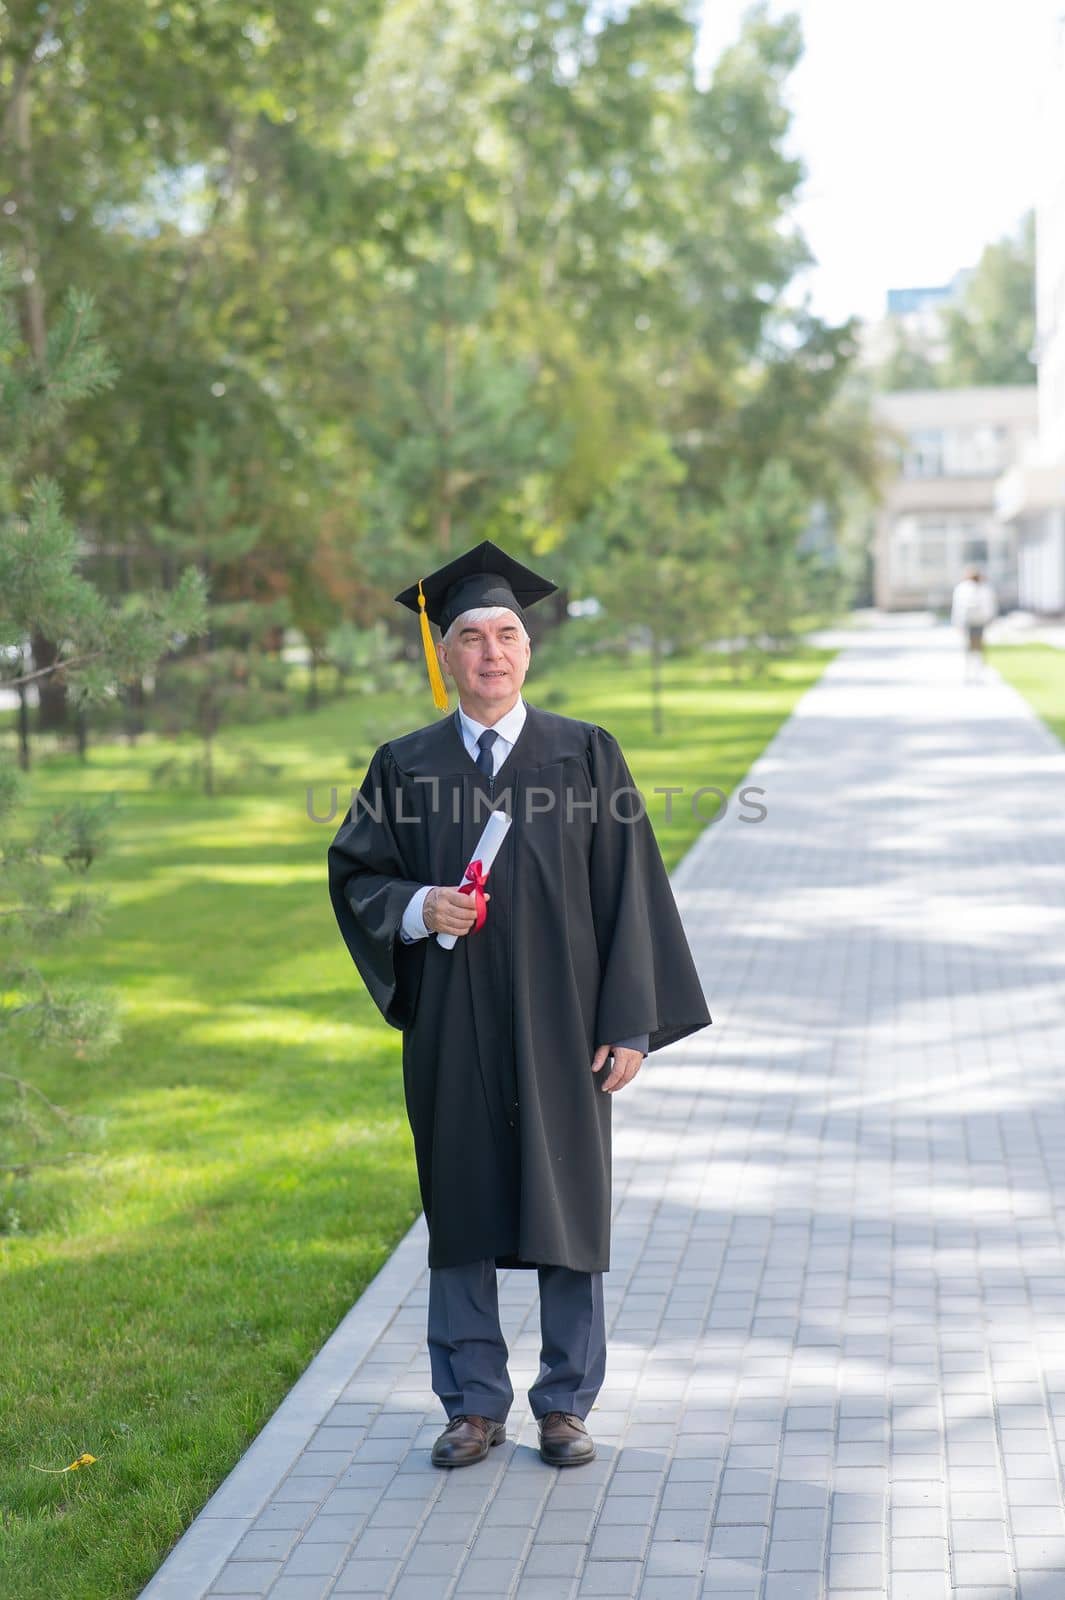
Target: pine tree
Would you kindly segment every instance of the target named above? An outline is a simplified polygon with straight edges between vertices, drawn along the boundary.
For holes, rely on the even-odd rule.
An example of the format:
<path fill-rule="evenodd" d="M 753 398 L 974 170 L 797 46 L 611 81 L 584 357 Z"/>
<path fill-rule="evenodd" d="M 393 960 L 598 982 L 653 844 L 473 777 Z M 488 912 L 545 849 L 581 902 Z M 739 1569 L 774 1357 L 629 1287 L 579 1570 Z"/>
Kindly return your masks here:
<path fill-rule="evenodd" d="M 211 580 L 212 595 L 228 587 L 237 591 L 233 598 L 211 601 L 203 647 L 166 662 L 156 684 L 152 720 L 171 735 L 185 729 L 195 732 L 201 741 L 201 755 L 190 767 L 206 794 L 213 795 L 220 785 L 216 746 L 217 735 L 225 723 L 252 721 L 289 710 L 283 659 L 268 648 L 270 637 L 290 620 L 290 605 L 284 594 L 265 599 L 248 598 L 248 558 L 261 538 L 259 527 L 239 521 L 237 501 L 222 456 L 222 444 L 201 421 L 191 436 L 187 471 L 168 470 L 171 523 L 151 529 L 152 540 L 163 549 L 195 563 L 205 582 Z M 155 768 L 156 778 L 167 781 L 187 777 L 190 764 L 172 756 Z M 252 751 L 241 756 L 247 771 L 256 760 Z"/>
<path fill-rule="evenodd" d="M 45 1049 L 63 1048 L 82 1058 L 102 1052 L 116 1035 L 113 1011 L 105 995 L 49 983 L 33 958 L 53 941 L 99 928 L 104 901 L 79 889 L 64 893 L 63 874 L 83 879 L 105 846 L 105 826 L 115 800 L 93 805 L 78 801 L 20 827 L 20 812 L 28 796 L 30 759 L 25 692 L 48 677 L 61 676 L 74 709 L 105 701 L 123 683 L 142 677 L 170 647 L 203 630 L 205 592 L 199 573 L 187 571 L 172 591 L 128 595 L 118 604 L 109 603 L 79 571 L 79 538 L 64 512 L 57 482 L 34 469 L 70 406 L 113 384 L 117 374 L 96 336 L 92 297 L 71 288 L 39 360 L 21 343 L 12 299 L 21 279 L 0 255 L 0 681 L 19 692 L 22 711 L 14 750 L 0 746 L 0 1050 L 12 1069 Z M 77 1124 L 15 1070 L 0 1072 L 0 1170 L 16 1179 L 31 1167 L 53 1158 L 53 1140 L 62 1141 Z M 55 659 L 47 666 L 34 665 L 30 643 L 35 634 L 52 643 Z M 0 1204 L 0 1227 L 14 1225 L 11 1203 Z"/>

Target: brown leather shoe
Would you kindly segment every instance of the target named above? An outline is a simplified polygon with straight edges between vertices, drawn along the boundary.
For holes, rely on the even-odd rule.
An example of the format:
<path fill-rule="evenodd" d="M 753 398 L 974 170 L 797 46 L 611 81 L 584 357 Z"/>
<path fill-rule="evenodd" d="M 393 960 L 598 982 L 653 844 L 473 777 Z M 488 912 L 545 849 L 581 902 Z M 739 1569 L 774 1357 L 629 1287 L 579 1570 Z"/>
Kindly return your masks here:
<path fill-rule="evenodd" d="M 431 1458 L 434 1465 L 442 1467 L 461 1467 L 483 1459 L 487 1456 L 490 1447 L 502 1443 L 506 1438 L 505 1424 L 477 1415 L 461 1414 L 451 1419 L 433 1445 Z"/>
<path fill-rule="evenodd" d="M 540 1456 L 546 1463 L 558 1467 L 585 1464 L 596 1456 L 596 1447 L 583 1422 L 578 1416 L 558 1411 L 548 1413 L 538 1424 L 540 1437 Z"/>

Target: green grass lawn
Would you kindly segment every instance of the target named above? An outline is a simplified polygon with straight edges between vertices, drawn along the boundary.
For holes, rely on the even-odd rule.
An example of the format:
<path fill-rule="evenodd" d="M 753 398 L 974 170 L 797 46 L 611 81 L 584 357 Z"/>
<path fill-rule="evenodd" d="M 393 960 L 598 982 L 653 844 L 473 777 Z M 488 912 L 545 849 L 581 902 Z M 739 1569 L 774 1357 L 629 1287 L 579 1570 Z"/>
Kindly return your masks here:
<path fill-rule="evenodd" d="M 1001 675 L 1026 698 L 1044 722 L 1065 742 L 1065 651 L 1044 643 L 1034 642 L 1029 644 L 985 646 L 985 656 Z"/>
<path fill-rule="evenodd" d="M 8 1600 L 119 1600 L 137 1593 L 419 1213 L 416 1178 L 402 1095 L 399 1034 L 378 1018 L 340 940 L 326 892 L 325 850 L 379 739 L 431 719 L 428 694 L 413 700 L 347 701 L 233 734 L 283 765 L 280 777 L 216 799 L 152 789 L 147 775 L 161 748 L 155 742 L 94 748 L 86 765 L 65 754 L 41 763 L 32 778 L 33 809 L 83 795 L 120 795 L 113 848 L 92 873 L 89 886 L 111 897 L 103 933 L 49 956 L 49 976 L 104 984 L 120 1002 L 122 1039 L 103 1061 L 42 1060 L 34 1080 L 61 1105 L 106 1119 L 90 1160 L 0 1188 L 0 1211 L 18 1209 L 25 1230 L 2 1239 L 3 1413 L 0 1423 L 0 1593 Z M 638 784 L 716 785 L 729 793 L 835 652 L 807 650 L 774 664 L 772 679 L 736 687 L 715 657 L 668 663 L 667 729 L 659 741 L 650 735 L 645 665 L 600 661 L 529 676 L 529 700 L 601 722 L 621 739 Z M 667 864 L 675 865 L 702 825 L 682 803 L 666 827 L 660 797 L 647 797 Z M 327 826 L 308 820 L 307 788 L 323 813 L 332 784 L 340 790 L 339 816 Z M 85 1452 L 98 1459 L 78 1472 L 50 1473 Z"/>

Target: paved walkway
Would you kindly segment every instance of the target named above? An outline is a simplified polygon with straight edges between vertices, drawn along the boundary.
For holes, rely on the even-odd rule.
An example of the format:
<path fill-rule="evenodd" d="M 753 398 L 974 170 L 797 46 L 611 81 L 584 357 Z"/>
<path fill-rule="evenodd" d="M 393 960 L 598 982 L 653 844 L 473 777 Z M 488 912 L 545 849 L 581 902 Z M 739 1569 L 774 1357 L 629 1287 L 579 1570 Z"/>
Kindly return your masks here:
<path fill-rule="evenodd" d="M 688 855 L 674 879 L 715 1025 L 649 1060 L 634 1088 L 616 1097 L 614 1265 L 607 1277 L 608 1379 L 590 1419 L 601 1453 L 591 1466 L 559 1472 L 541 1464 L 524 1398 L 538 1355 L 534 1273 L 500 1275 L 515 1394 L 511 1439 L 478 1466 L 444 1474 L 427 1457 L 443 1416 L 430 1390 L 423 1341 L 427 1280 L 422 1223 L 414 1228 L 145 1591 L 150 1600 L 198 1600 L 203 1594 L 293 1600 L 352 1595 L 424 1600 L 455 1596 L 753 1600 L 1064 1600 L 1065 1578 L 1060 1439 L 1065 1435 L 1065 1104 L 1065 751 L 998 677 L 964 687 L 955 640 L 946 629 L 894 626 L 857 633 L 751 771 L 769 815 L 752 825 L 734 805 Z"/>

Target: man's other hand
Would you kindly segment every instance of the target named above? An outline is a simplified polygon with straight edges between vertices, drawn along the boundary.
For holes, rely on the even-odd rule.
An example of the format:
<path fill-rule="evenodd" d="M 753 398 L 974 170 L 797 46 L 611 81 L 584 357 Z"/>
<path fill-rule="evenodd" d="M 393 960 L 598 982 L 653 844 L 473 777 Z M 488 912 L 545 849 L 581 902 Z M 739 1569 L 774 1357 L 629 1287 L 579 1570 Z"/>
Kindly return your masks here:
<path fill-rule="evenodd" d="M 643 1058 L 641 1051 L 623 1047 L 616 1048 L 608 1044 L 598 1046 L 590 1066 L 593 1072 L 600 1070 L 606 1062 L 608 1056 L 613 1052 L 614 1060 L 612 1069 L 600 1087 L 603 1091 L 612 1092 L 623 1087 L 633 1079 L 641 1067 Z"/>
<path fill-rule="evenodd" d="M 470 932 L 476 919 L 476 908 L 473 895 L 460 893 L 457 889 L 434 886 L 425 897 L 422 908 L 423 921 L 431 933 L 444 933 L 462 937 Z M 492 897 L 486 892 L 484 897 L 487 902 Z"/>

